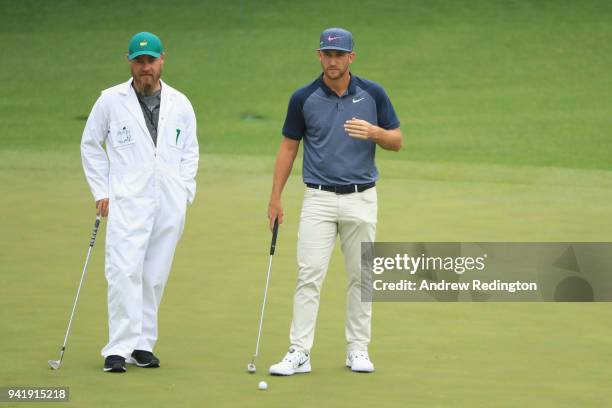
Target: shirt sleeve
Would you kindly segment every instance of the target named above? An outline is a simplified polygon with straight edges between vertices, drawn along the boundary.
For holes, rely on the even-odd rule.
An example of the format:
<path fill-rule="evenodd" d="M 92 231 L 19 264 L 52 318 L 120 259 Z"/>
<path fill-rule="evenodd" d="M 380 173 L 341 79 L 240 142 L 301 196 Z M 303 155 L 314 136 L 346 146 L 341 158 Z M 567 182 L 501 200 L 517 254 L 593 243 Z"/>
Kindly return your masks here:
<path fill-rule="evenodd" d="M 197 135 L 197 126 L 196 117 L 192 106 L 188 99 L 184 98 L 183 102 L 184 110 L 186 117 L 187 126 L 185 130 L 185 143 L 181 157 L 180 174 L 181 178 L 185 185 L 187 192 L 187 200 L 189 204 L 193 203 L 196 192 L 196 178 L 198 170 L 199 156 L 199 145 Z"/>
<path fill-rule="evenodd" d="M 103 97 L 100 97 L 96 102 L 89 116 L 82 136 L 81 145 L 81 155 L 84 172 L 95 201 L 109 197 L 109 177 L 110 163 L 105 148 L 104 149 L 108 133 L 108 121 L 103 104 Z"/>
<path fill-rule="evenodd" d="M 386 130 L 399 128 L 400 122 L 396 114 L 393 106 L 389 98 L 383 88 L 376 84 L 372 89 L 373 96 L 376 102 L 378 126 Z"/>
<path fill-rule="evenodd" d="M 300 140 L 303 138 L 305 131 L 305 123 L 303 113 L 303 101 L 299 92 L 295 92 L 292 96 L 289 102 L 286 116 L 282 131 L 282 134 L 286 137 L 296 140 Z"/>

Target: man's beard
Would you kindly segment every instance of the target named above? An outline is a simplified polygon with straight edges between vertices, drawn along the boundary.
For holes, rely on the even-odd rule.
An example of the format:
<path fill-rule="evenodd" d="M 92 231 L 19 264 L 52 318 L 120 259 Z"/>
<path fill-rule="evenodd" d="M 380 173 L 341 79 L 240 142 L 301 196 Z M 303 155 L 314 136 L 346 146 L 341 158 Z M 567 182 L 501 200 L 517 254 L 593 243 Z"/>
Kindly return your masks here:
<path fill-rule="evenodd" d="M 147 96 L 153 94 L 161 76 L 161 71 L 159 76 L 152 75 L 148 76 L 137 77 L 133 75 L 137 90 Z"/>
<path fill-rule="evenodd" d="M 326 70 L 326 73 L 327 77 L 333 80 L 339 79 L 340 78 L 345 74 L 346 70 L 346 69 L 343 71 L 338 68 L 335 68 L 335 71 Z"/>

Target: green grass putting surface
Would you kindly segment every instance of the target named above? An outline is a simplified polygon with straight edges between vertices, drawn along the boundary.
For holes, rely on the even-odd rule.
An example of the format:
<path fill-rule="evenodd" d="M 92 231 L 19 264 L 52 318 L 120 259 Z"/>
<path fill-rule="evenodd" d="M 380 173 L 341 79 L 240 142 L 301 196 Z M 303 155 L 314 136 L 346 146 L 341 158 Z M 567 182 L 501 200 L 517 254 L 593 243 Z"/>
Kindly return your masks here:
<path fill-rule="evenodd" d="M 354 31 L 358 56 L 352 71 L 383 85 L 394 103 L 405 134 L 405 149 L 397 155 L 379 150 L 379 241 L 610 241 L 612 237 L 611 85 L 610 3 L 596 0 L 582 2 L 449 2 L 307 2 L 188 2 L 135 4 L 82 2 L 78 1 L 2 3 L 0 36 L 3 46 L 0 149 L 0 260 L 3 282 L 0 289 L 2 367 L 0 385 L 70 386 L 71 406 L 211 406 L 218 407 L 355 406 L 605 406 L 612 395 L 608 388 L 612 340 L 608 304 L 486 304 L 375 303 L 371 355 L 378 371 L 371 375 L 355 375 L 344 367 L 345 275 L 338 247 L 335 251 L 323 290 L 312 362 L 313 373 L 289 378 L 271 378 L 264 373 L 286 352 L 296 271 L 295 244 L 303 189 L 298 162 L 283 197 L 286 217 L 278 238 L 257 375 L 245 373 L 255 345 L 270 239 L 266 216 L 273 161 L 290 92 L 317 77 L 320 68 L 314 52 L 321 29 L 339 25 Z M 105 225 L 96 244 L 62 368 L 55 373 L 47 368 L 47 360 L 57 358 L 83 263 L 94 215 L 92 199 L 82 174 L 78 147 L 85 118 L 100 91 L 129 77 L 124 57 L 130 35 L 143 29 L 158 32 L 168 50 L 164 79 L 190 97 L 198 116 L 201 154 L 197 201 L 190 209 L 160 312 L 160 338 L 156 351 L 163 364 L 157 371 L 130 367 L 126 375 L 103 374 L 99 352 L 107 339 L 106 286 L 103 270 Z M 270 385 L 266 392 L 256 390 L 262 378 Z"/>

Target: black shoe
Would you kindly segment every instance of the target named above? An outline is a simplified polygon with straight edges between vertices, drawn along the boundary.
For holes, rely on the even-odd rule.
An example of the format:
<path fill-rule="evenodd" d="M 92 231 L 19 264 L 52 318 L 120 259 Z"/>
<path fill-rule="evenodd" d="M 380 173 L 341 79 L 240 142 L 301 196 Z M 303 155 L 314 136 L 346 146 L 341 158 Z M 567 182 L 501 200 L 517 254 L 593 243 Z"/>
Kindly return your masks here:
<path fill-rule="evenodd" d="M 117 355 L 111 355 L 105 358 L 104 369 L 105 372 L 114 372 L 121 373 L 126 372 L 126 363 L 125 359 L 121 356 Z"/>
<path fill-rule="evenodd" d="M 149 368 L 156 368 L 160 366 L 160 362 L 158 358 L 150 351 L 138 350 L 134 350 L 131 355 L 131 359 L 130 363 L 136 364 L 138 367 Z"/>

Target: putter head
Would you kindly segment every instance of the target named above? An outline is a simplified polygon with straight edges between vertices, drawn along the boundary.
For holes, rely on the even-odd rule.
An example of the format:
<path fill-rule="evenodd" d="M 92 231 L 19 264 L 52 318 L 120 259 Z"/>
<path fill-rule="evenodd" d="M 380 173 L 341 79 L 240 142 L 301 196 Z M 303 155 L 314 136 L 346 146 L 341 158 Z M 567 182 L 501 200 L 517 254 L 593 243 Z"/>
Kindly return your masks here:
<path fill-rule="evenodd" d="M 256 371 L 256 367 L 254 363 L 252 362 L 247 365 L 247 370 L 250 374 L 254 374 Z"/>
<path fill-rule="evenodd" d="M 48 360 L 49 367 L 54 370 L 58 370 L 60 367 L 60 360 Z"/>

